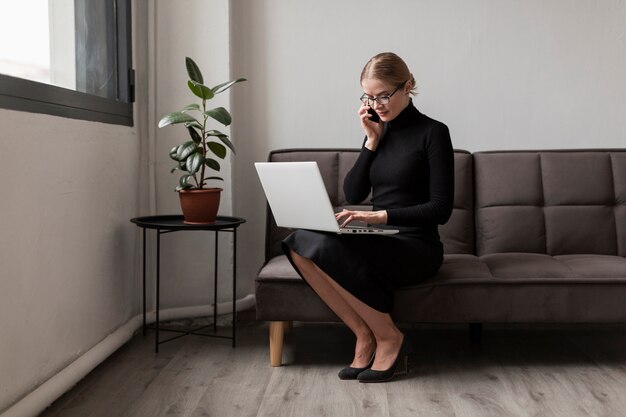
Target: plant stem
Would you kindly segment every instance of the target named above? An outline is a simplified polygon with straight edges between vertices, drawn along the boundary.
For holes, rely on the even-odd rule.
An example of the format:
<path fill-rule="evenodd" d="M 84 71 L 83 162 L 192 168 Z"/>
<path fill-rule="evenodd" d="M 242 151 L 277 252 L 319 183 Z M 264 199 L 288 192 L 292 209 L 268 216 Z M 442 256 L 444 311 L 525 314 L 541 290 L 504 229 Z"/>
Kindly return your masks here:
<path fill-rule="evenodd" d="M 201 139 L 203 154 L 206 159 L 206 136 L 205 134 L 206 130 L 206 126 L 207 116 L 205 115 L 206 109 L 206 101 L 204 98 L 202 101 L 203 125 L 201 131 L 201 135 L 202 141 Z M 203 161 L 201 168 L 201 173 L 199 189 L 203 189 L 204 184 L 205 172 L 205 164 Z"/>

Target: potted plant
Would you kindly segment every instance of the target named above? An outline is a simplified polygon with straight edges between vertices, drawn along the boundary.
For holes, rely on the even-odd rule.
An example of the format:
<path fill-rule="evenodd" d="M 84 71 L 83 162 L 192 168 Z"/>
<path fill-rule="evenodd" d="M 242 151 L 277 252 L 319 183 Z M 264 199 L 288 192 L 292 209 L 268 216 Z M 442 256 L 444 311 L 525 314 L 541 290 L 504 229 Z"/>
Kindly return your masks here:
<path fill-rule="evenodd" d="M 173 173 L 178 170 L 183 171 L 175 191 L 178 191 L 185 223 L 196 224 L 214 223 L 217 214 L 222 188 L 207 186 L 207 181 L 219 180 L 224 181 L 221 177 L 209 174 L 210 170 L 220 172 L 221 166 L 219 160 L 223 160 L 227 154 L 227 147 L 235 154 L 235 148 L 227 135 L 217 130 L 208 128 L 207 122 L 215 121 L 225 126 L 230 126 L 232 119 L 230 113 L 223 107 L 207 109 L 207 101 L 213 99 L 215 95 L 224 92 L 237 82 L 247 81 L 243 77 L 223 83 L 210 88 L 205 85 L 201 71 L 193 59 L 186 57 L 185 62 L 189 80 L 187 84 L 190 91 L 200 99 L 200 103 L 191 103 L 180 110 L 166 115 L 159 121 L 158 128 L 176 124 L 184 124 L 190 139 L 172 148 L 169 155 L 177 163 L 171 171 Z"/>

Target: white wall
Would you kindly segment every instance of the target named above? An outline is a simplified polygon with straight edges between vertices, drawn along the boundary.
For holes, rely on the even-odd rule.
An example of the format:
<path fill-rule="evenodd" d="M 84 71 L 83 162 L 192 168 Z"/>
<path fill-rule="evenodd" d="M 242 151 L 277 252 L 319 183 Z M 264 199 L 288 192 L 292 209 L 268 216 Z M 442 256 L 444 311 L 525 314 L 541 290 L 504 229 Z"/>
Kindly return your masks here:
<path fill-rule="evenodd" d="M 2 194 L 0 201 L 0 257 L 2 290 L 0 294 L 0 328 L 3 332 L 0 347 L 0 411 L 7 407 L 93 346 L 137 312 L 136 286 L 134 281 L 137 234 L 127 221 L 137 213 L 138 141 L 136 129 L 0 109 L 0 187 Z"/>
<path fill-rule="evenodd" d="M 155 128 L 161 117 L 199 100 L 187 88 L 188 77 L 185 66 L 185 57 L 190 56 L 202 70 L 205 84 L 214 86 L 230 79 L 229 1 L 225 0 L 204 1 L 200 0 L 160 0 L 153 3 L 148 20 L 154 23 L 149 35 L 148 73 L 152 81 L 150 95 L 148 140 L 153 151 L 151 158 L 154 182 L 149 190 L 152 202 L 152 214 L 181 214 L 178 195 L 174 190 L 180 177 L 179 171 L 172 175 L 169 170 L 176 164 L 168 157 L 171 148 L 190 139 L 186 129 L 181 125 L 169 126 L 162 129 Z M 162 270 L 162 308 L 211 304 L 213 301 L 214 237 L 212 232 L 166 234 L 161 238 Z M 232 235 L 222 232 L 219 243 L 220 255 L 218 271 L 220 275 L 218 301 L 232 300 L 231 276 L 232 272 Z M 230 215 L 232 211 L 232 203 L 230 175 L 230 157 L 226 158 L 218 175 L 224 177 L 224 182 L 215 181 L 210 185 L 223 188 L 219 214 Z M 222 106 L 230 110 L 230 93 L 223 93 L 207 103 L 208 108 Z M 216 123 L 211 127 L 228 134 L 230 129 Z"/>
<path fill-rule="evenodd" d="M 234 213 L 248 219 L 249 224 L 243 231 L 240 249 L 249 255 L 240 271 L 253 289 L 252 277 L 262 262 L 264 237 L 264 199 L 252 165 L 253 161 L 264 160 L 271 149 L 299 147 L 359 147 L 362 137 L 356 114 L 362 92 L 358 80 L 362 67 L 371 56 L 381 51 L 394 51 L 404 58 L 416 78 L 420 93 L 415 100 L 417 108 L 450 126 L 454 147 L 473 151 L 500 149 L 623 147 L 626 143 L 626 40 L 624 29 L 626 18 L 626 1 L 544 0 L 513 1 L 475 0 L 399 0 L 382 2 L 373 0 L 313 1 L 267 0 L 232 0 L 232 72 L 250 78 L 249 89 L 234 91 L 233 112 L 239 117 L 232 132 L 238 143 L 245 143 L 236 157 L 234 176 Z"/>

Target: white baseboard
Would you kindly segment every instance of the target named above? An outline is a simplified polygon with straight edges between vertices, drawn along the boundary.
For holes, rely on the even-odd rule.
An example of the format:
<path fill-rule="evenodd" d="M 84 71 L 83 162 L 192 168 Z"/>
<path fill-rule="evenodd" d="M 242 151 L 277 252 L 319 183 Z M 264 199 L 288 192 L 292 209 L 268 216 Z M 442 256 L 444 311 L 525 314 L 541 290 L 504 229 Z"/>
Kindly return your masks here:
<path fill-rule="evenodd" d="M 143 315 L 139 314 L 131 319 L 63 369 L 2 413 L 0 417 L 36 417 L 57 399 L 75 385 L 113 353 L 128 341 L 143 324 Z M 160 320 L 166 321 L 187 318 L 213 316 L 213 306 L 204 305 L 199 306 L 165 309 L 160 311 Z M 236 311 L 242 311 L 252 308 L 255 303 L 255 296 L 250 294 L 236 301 Z M 232 301 L 218 304 L 218 315 L 230 313 L 232 308 Z M 148 323 L 155 323 L 155 312 L 150 312 L 147 316 Z"/>

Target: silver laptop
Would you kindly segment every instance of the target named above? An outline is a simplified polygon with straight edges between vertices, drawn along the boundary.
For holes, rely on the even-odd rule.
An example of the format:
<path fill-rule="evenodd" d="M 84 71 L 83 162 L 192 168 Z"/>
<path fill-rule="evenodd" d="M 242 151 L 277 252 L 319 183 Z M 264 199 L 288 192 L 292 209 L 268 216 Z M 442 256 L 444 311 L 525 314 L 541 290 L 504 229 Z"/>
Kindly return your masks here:
<path fill-rule="evenodd" d="M 282 227 L 306 229 L 339 233 L 358 234 L 370 233 L 381 234 L 396 234 L 399 230 L 370 227 L 348 226 L 341 229 L 337 221 L 320 172 L 316 162 L 256 162 L 255 166 L 267 199 L 277 224 Z"/>

